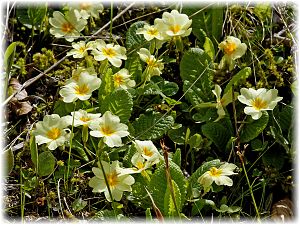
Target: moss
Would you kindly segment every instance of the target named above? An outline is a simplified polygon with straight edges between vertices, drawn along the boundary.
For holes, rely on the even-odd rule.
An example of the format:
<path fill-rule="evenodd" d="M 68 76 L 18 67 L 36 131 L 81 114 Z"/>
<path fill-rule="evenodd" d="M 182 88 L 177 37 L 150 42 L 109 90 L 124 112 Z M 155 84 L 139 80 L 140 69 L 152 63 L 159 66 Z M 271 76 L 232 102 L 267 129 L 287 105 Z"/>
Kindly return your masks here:
<path fill-rule="evenodd" d="M 53 51 L 45 48 L 42 48 L 41 50 L 41 54 L 40 52 L 34 54 L 33 57 L 33 63 L 38 69 L 43 71 L 47 69 L 57 61 L 55 58 Z"/>

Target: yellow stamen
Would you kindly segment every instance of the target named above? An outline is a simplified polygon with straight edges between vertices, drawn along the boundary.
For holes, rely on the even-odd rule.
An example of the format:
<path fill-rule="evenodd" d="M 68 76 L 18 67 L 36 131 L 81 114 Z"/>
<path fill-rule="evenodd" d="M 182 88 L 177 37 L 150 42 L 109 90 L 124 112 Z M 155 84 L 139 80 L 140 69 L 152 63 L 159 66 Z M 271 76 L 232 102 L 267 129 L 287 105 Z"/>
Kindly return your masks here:
<path fill-rule="evenodd" d="M 100 128 L 101 131 L 104 135 L 109 136 L 113 134 L 114 133 L 116 132 L 108 126 L 104 126 Z"/>
<path fill-rule="evenodd" d="M 230 55 L 235 52 L 235 51 L 237 47 L 235 43 L 230 42 L 226 43 L 226 45 L 224 46 L 224 50 L 225 54 Z"/>
<path fill-rule="evenodd" d="M 118 74 L 114 75 L 114 79 L 113 77 L 115 85 L 115 86 L 119 87 L 120 85 L 124 83 L 124 81 L 121 75 Z"/>
<path fill-rule="evenodd" d="M 61 133 L 61 130 L 58 128 L 55 127 L 51 129 L 47 132 L 46 136 L 47 134 L 47 137 L 53 140 L 55 140 L 60 137 Z"/>
<path fill-rule="evenodd" d="M 107 181 L 111 189 L 112 188 L 113 190 L 118 183 L 119 182 L 118 179 L 116 171 L 114 171 L 108 174 L 106 174 Z"/>
<path fill-rule="evenodd" d="M 149 28 L 151 29 L 147 30 L 147 33 L 150 35 L 154 36 L 158 35 L 158 30 L 155 28 Z"/>
<path fill-rule="evenodd" d="M 151 157 L 153 154 L 153 152 L 151 151 L 146 147 L 143 148 L 144 155 Z"/>
<path fill-rule="evenodd" d="M 87 49 L 84 47 L 80 47 L 79 50 L 80 53 L 82 53 Z"/>
<path fill-rule="evenodd" d="M 260 110 L 266 108 L 267 108 L 267 102 L 262 100 L 262 99 L 258 97 L 256 98 L 253 100 L 252 100 L 251 104 L 256 110 Z"/>
<path fill-rule="evenodd" d="M 139 163 L 138 161 L 136 167 L 139 169 L 143 169 L 144 167 L 144 166 L 143 162 L 139 161 Z"/>
<path fill-rule="evenodd" d="M 217 169 L 216 167 L 212 167 L 209 172 L 210 175 L 215 177 L 219 177 L 222 173 L 222 169 Z"/>
<path fill-rule="evenodd" d="M 181 28 L 180 25 L 176 24 L 174 25 L 169 27 L 170 30 L 175 34 L 180 31 Z"/>
<path fill-rule="evenodd" d="M 103 48 L 102 50 L 104 55 L 105 55 L 111 58 L 115 56 L 116 55 L 116 51 L 114 49 L 110 48 Z"/>
<path fill-rule="evenodd" d="M 86 122 L 90 121 L 92 119 L 88 117 L 84 117 L 84 116 L 80 118 L 81 121 Z"/>
<path fill-rule="evenodd" d="M 90 89 L 89 88 L 87 84 L 83 84 L 79 86 L 76 86 L 75 89 L 75 93 L 79 95 L 84 95 L 88 93 Z"/>
<path fill-rule="evenodd" d="M 63 24 L 62 23 L 61 31 L 65 33 L 71 33 L 74 29 L 74 27 L 71 23 L 67 22 Z"/>

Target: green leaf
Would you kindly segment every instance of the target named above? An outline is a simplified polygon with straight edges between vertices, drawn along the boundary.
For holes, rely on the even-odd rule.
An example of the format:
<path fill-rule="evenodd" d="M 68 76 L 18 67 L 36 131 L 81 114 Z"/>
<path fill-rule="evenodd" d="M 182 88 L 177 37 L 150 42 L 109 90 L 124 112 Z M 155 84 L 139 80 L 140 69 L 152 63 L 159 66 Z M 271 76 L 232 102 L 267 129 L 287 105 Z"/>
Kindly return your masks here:
<path fill-rule="evenodd" d="M 280 127 L 282 130 L 283 131 L 287 131 L 291 128 L 292 124 L 294 110 L 291 106 L 287 105 L 280 111 L 276 117 L 277 118 L 280 125 Z"/>
<path fill-rule="evenodd" d="M 168 187 L 165 193 L 164 200 L 164 211 L 165 215 L 170 216 L 168 217 L 173 217 L 177 215 L 176 208 L 174 202 L 172 198 L 171 193 L 169 188 Z M 172 184 L 174 192 L 175 202 L 177 207 L 181 206 L 181 194 L 178 186 L 174 180 L 172 180 Z"/>
<path fill-rule="evenodd" d="M 168 215 L 164 209 L 165 209 L 165 192 L 166 194 L 168 188 L 167 186 L 167 182 L 165 168 L 165 164 L 162 164 L 162 165 L 158 167 L 153 175 L 152 175 L 148 190 L 150 191 L 155 203 L 160 210 L 164 215 Z M 178 206 L 180 212 L 181 210 L 185 200 L 186 192 L 186 181 L 184 176 L 179 166 L 173 162 L 171 160 L 169 163 L 170 168 L 170 172 L 172 180 L 176 183 L 180 192 L 181 200 L 179 205 Z"/>
<path fill-rule="evenodd" d="M 215 53 L 215 51 L 213 43 L 208 37 L 205 37 L 205 41 L 203 46 L 204 50 L 210 57 L 212 61 L 214 61 Z"/>
<path fill-rule="evenodd" d="M 277 169 L 278 170 L 282 169 L 283 165 L 284 167 L 285 159 L 286 154 L 285 156 L 283 149 L 279 148 L 273 148 L 275 149 L 271 149 L 264 154 L 262 158 L 262 159 L 264 166 L 268 167 L 271 166 Z"/>
<path fill-rule="evenodd" d="M 84 147 L 78 140 L 80 139 L 73 139 L 72 146 L 72 150 L 73 148 L 76 152 L 77 150 L 78 155 L 86 162 L 89 162 L 90 161 L 84 149 Z"/>
<path fill-rule="evenodd" d="M 82 200 L 82 198 L 78 198 L 76 199 L 75 199 L 71 206 L 72 206 L 73 211 L 76 212 L 80 211 L 80 210 L 84 209 L 87 204 L 87 201 Z"/>
<path fill-rule="evenodd" d="M 177 144 L 181 145 L 185 144 L 185 135 L 187 128 L 182 126 L 183 127 L 181 127 L 177 129 L 171 129 L 168 131 L 168 135 L 173 142 Z"/>
<path fill-rule="evenodd" d="M 47 176 L 53 172 L 56 163 L 56 159 L 50 151 L 44 151 L 46 152 L 42 152 L 38 157 L 38 175 L 41 176 Z"/>
<path fill-rule="evenodd" d="M 164 116 L 160 113 L 156 112 L 151 112 L 149 113 L 140 115 L 140 117 L 133 122 L 133 126 L 135 130 L 136 135 L 136 139 L 137 138 L 141 140 L 153 140 L 157 139 L 161 137 L 171 128 L 174 123 L 174 118 L 171 116 Z"/>
<path fill-rule="evenodd" d="M 183 91 L 187 92 L 185 98 L 194 106 L 198 105 L 205 102 L 209 102 L 214 100 L 213 94 L 211 90 L 213 89 L 213 77 L 212 70 L 210 69 L 212 62 L 210 56 L 201 49 L 197 48 L 191 48 L 184 54 L 182 59 L 180 63 L 180 75 L 184 83 L 183 86 Z"/>
<path fill-rule="evenodd" d="M 114 90 L 113 77 L 113 73 L 111 68 L 110 67 L 104 75 L 103 75 L 101 84 L 98 90 L 98 98 L 100 103 Z"/>
<path fill-rule="evenodd" d="M 125 68 L 129 71 L 129 75 L 130 73 L 133 80 L 134 79 L 138 84 L 141 80 L 142 72 L 142 66 L 141 64 L 139 55 L 136 53 L 131 54 L 133 55 L 128 56 L 127 60 L 125 62 Z"/>
<path fill-rule="evenodd" d="M 128 122 L 128 121 L 131 115 L 133 104 L 132 97 L 130 93 L 126 90 L 122 89 L 118 89 L 113 92 L 109 95 L 100 103 L 101 105 L 100 109 L 101 113 L 106 113 L 104 112 L 108 111 L 112 112 L 115 115 L 119 116 L 121 123 Z"/>
<path fill-rule="evenodd" d="M 181 149 L 179 148 L 177 148 L 173 156 L 172 161 L 178 165 L 180 168 L 181 166 Z"/>
<path fill-rule="evenodd" d="M 12 42 L 7 48 L 4 55 L 4 61 L 3 59 L 4 67 L 7 77 L 9 75 L 14 59 L 16 48 L 17 43 L 16 42 Z"/>
<path fill-rule="evenodd" d="M 5 163 L 4 172 L 5 170 L 5 175 L 9 175 L 12 171 L 14 167 L 14 155 L 11 148 L 7 149 L 9 150 L 4 151 L 3 156 L 3 158 Z"/>
<path fill-rule="evenodd" d="M 219 123 L 215 123 L 211 122 L 213 123 L 208 123 L 203 125 L 201 128 L 204 135 L 208 138 L 221 150 L 225 150 L 227 142 L 228 142 L 231 136 L 229 132 L 228 133 L 228 128 L 225 127 Z"/>
<path fill-rule="evenodd" d="M 161 84 L 159 85 L 163 94 L 167 96 L 171 96 L 175 95 L 178 91 L 179 89 L 178 85 L 174 82 L 164 81 L 163 84 Z"/>
<path fill-rule="evenodd" d="M 134 49 L 138 49 L 143 48 L 141 47 L 148 48 L 149 46 L 149 41 L 148 43 L 142 34 L 136 34 L 137 29 L 140 28 L 144 27 L 145 23 L 146 25 L 147 23 L 143 21 L 139 21 L 134 23 L 129 27 L 129 28 L 126 33 L 126 48 L 128 52 L 132 51 Z"/>
<path fill-rule="evenodd" d="M 145 212 L 146 217 L 146 221 L 148 222 L 152 222 L 153 221 L 150 208 L 147 208 Z"/>
<path fill-rule="evenodd" d="M 35 137 L 31 132 L 30 139 L 30 147 L 31 159 L 35 166 L 36 168 L 38 165 L 38 150 L 37 145 L 35 141 Z"/>
<path fill-rule="evenodd" d="M 229 91 L 232 87 L 236 87 L 244 82 L 251 74 L 251 68 L 249 67 L 245 67 L 232 77 L 228 84 L 227 84 L 225 89 L 223 95 Z"/>
<path fill-rule="evenodd" d="M 31 29 L 33 26 L 33 29 L 40 29 L 45 17 L 47 12 L 47 7 L 45 6 L 39 5 L 37 6 L 32 6 L 28 8 L 22 7 L 18 7 L 16 11 L 17 17 L 20 22 L 25 26 Z"/>
<path fill-rule="evenodd" d="M 192 136 L 191 136 L 187 142 L 187 144 L 189 144 L 191 149 L 194 148 L 199 148 L 200 145 L 203 140 L 200 134 L 197 133 L 195 134 Z"/>
<path fill-rule="evenodd" d="M 230 213 L 228 214 L 232 213 L 235 213 L 241 210 L 241 207 L 237 206 L 230 206 L 230 207 L 224 204 L 223 203 L 220 207 L 220 209 L 215 208 L 216 211 L 222 213 Z"/>
<path fill-rule="evenodd" d="M 192 23 L 192 32 L 198 39 L 201 43 L 205 43 L 204 42 L 205 37 L 209 37 L 210 39 L 214 44 L 214 48 L 216 49 L 218 48 L 218 44 L 220 41 L 221 36 L 222 38 L 223 15 L 224 7 L 221 7 L 217 6 L 205 8 L 195 7 L 191 8 L 190 6 L 186 5 L 184 5 L 183 9 L 183 13 L 187 14 L 193 22 Z"/>
<path fill-rule="evenodd" d="M 198 178 L 202 175 L 212 167 L 217 167 L 221 165 L 221 163 L 219 159 L 218 159 L 210 161 L 206 162 L 205 162 L 193 173 L 189 179 L 189 186 L 188 190 L 190 191 L 192 188 L 196 188 L 200 186 L 200 184 L 198 182 Z"/>
<path fill-rule="evenodd" d="M 253 120 L 249 115 L 241 131 L 240 135 L 240 139 L 241 143 L 249 142 L 250 141 L 257 137 L 259 134 L 263 132 L 267 125 L 269 120 L 269 116 L 267 112 L 263 110 L 261 118 L 257 120 Z"/>

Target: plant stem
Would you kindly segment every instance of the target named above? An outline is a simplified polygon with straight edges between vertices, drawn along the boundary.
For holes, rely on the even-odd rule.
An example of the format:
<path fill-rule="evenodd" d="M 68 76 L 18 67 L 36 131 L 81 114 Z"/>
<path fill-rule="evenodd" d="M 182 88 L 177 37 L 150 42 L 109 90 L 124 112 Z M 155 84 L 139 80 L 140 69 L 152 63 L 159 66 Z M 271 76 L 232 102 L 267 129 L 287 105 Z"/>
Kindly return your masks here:
<path fill-rule="evenodd" d="M 76 103 L 75 101 L 74 107 L 72 120 L 72 124 L 70 138 L 70 144 L 69 153 L 68 160 L 67 175 L 66 179 L 68 179 L 69 175 L 70 167 L 71 154 L 72 146 L 73 133 L 74 123 L 75 113 L 76 107 Z M 65 182 L 64 181 L 66 189 L 68 189 L 68 184 L 69 183 Z"/>
<path fill-rule="evenodd" d="M 252 187 L 249 180 L 246 169 L 245 168 L 244 162 L 241 160 L 242 165 L 245 175 L 249 189 L 252 199 L 255 209 L 257 216 L 257 220 L 260 224 L 260 221 L 261 223 L 260 216 L 256 203 L 254 195 L 252 189 Z"/>
<path fill-rule="evenodd" d="M 111 1 L 111 7 L 110 22 L 110 40 L 112 43 L 113 39 L 112 29 L 113 19 L 113 1 Z"/>

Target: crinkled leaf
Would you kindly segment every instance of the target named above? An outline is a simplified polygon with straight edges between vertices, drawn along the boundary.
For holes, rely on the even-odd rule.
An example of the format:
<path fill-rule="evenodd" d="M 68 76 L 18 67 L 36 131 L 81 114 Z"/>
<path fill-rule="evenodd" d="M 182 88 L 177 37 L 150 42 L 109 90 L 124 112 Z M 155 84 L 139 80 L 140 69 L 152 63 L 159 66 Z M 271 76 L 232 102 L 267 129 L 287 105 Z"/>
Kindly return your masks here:
<path fill-rule="evenodd" d="M 149 186 L 149 192 L 150 190 L 155 203 L 162 213 L 163 211 L 165 216 L 166 215 L 167 215 L 164 210 L 165 197 L 165 193 L 166 193 L 168 188 L 167 185 L 166 173 L 165 168 L 165 164 L 162 164 L 162 165 L 158 167 L 153 175 L 152 174 L 151 180 Z M 184 201 L 185 203 L 186 189 L 186 181 L 184 176 L 179 166 L 173 162 L 171 161 L 169 162 L 171 178 L 176 184 L 177 185 L 181 195 L 181 200 L 180 205 L 178 205 L 179 210 L 181 211 Z"/>
<path fill-rule="evenodd" d="M 25 26 L 31 29 L 32 27 L 35 29 L 39 29 L 45 17 L 47 12 L 47 8 L 45 4 L 44 6 L 40 5 L 36 6 L 33 5 L 28 8 L 24 7 L 18 7 L 16 12 L 18 20 Z"/>
<path fill-rule="evenodd" d="M 137 119 L 133 122 L 133 126 L 135 130 L 136 138 L 142 140 L 153 140 L 157 139 L 161 137 L 171 128 L 174 123 L 174 118 L 171 116 L 164 116 L 160 113 L 156 112 L 152 112 L 144 114 L 143 114 Z"/>
<path fill-rule="evenodd" d="M 183 91 L 187 92 L 185 97 L 194 107 L 202 103 L 211 101 L 214 99 L 213 94 L 211 90 L 213 89 L 213 85 L 212 80 L 213 80 L 213 76 L 212 72 L 210 68 L 212 63 L 210 56 L 201 49 L 197 48 L 191 48 L 184 54 L 182 59 L 180 63 L 180 76 L 184 82 L 183 87 Z"/>
<path fill-rule="evenodd" d="M 42 152 L 38 157 L 38 175 L 41 176 L 47 176 L 51 174 L 54 170 L 55 165 L 56 163 L 56 159 L 53 154 L 49 151 L 44 151 L 46 152 Z"/>
<path fill-rule="evenodd" d="M 232 77 L 228 84 L 227 84 L 225 89 L 223 93 L 223 95 L 229 91 L 232 87 L 236 87 L 244 82 L 251 74 L 251 68 L 249 67 L 245 67 Z"/>
<path fill-rule="evenodd" d="M 259 134 L 263 132 L 267 125 L 269 120 L 269 116 L 267 112 L 265 111 L 263 111 L 262 116 L 257 120 L 253 120 L 249 115 L 245 123 L 245 124 L 242 129 L 240 135 L 240 139 L 241 143 L 249 142 L 250 141 L 257 137 Z"/>
<path fill-rule="evenodd" d="M 164 200 L 164 214 L 170 217 L 173 217 L 177 215 L 176 208 L 174 202 L 172 198 L 171 193 L 169 188 L 168 187 L 165 193 Z M 174 180 L 172 180 L 172 185 L 174 193 L 175 201 L 177 207 L 181 205 L 181 194 L 178 186 Z"/>
<path fill-rule="evenodd" d="M 119 89 L 114 91 L 109 95 L 101 102 L 100 103 L 101 107 L 100 108 L 101 113 L 103 114 L 107 111 L 111 112 L 119 117 L 121 122 L 127 122 L 131 115 L 133 104 L 132 97 L 130 93 L 126 90 L 122 89 Z"/>
<path fill-rule="evenodd" d="M 225 150 L 227 142 L 228 142 L 231 136 L 229 132 L 228 133 L 228 128 L 219 123 L 208 123 L 206 124 L 205 124 L 201 127 L 203 134 L 213 142 L 220 150 L 224 149 Z"/>
<path fill-rule="evenodd" d="M 143 21 L 139 21 L 134 23 L 129 27 L 129 28 L 126 33 L 126 47 L 127 51 L 130 51 L 134 49 L 139 49 L 143 47 L 146 48 L 150 45 L 149 44 L 144 37 L 145 36 L 141 34 L 137 34 L 136 32 L 138 28 L 142 28 L 147 23 Z"/>

